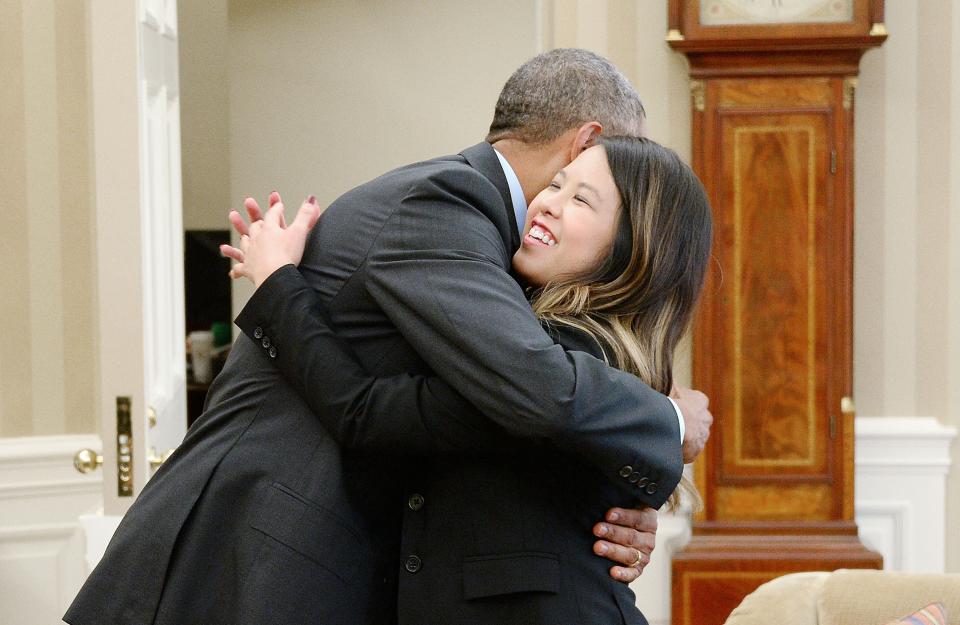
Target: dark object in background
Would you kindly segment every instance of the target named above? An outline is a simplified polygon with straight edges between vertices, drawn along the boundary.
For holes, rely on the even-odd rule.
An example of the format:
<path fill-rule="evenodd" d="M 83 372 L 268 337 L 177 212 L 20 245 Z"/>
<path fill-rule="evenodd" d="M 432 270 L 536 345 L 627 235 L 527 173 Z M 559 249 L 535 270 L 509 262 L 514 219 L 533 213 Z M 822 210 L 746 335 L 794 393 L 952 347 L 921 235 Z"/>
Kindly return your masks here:
<path fill-rule="evenodd" d="M 186 333 L 197 330 L 209 330 L 216 321 L 230 323 L 232 319 L 231 306 L 231 287 L 228 275 L 230 268 L 230 260 L 222 257 L 219 251 L 219 246 L 230 242 L 229 230 L 187 230 L 184 235 L 185 299 L 186 321 Z"/>
<path fill-rule="evenodd" d="M 229 275 L 230 261 L 220 255 L 219 246 L 230 242 L 230 232 L 226 230 L 185 230 L 184 238 L 185 329 L 187 333 L 197 330 L 211 330 L 215 324 L 226 324 L 229 329 L 232 320 L 231 287 Z M 188 375 L 187 406 L 187 419 L 188 427 L 200 415 L 209 384 L 196 384 Z M 214 365 L 214 375 L 219 372 L 223 362 L 222 358 Z"/>

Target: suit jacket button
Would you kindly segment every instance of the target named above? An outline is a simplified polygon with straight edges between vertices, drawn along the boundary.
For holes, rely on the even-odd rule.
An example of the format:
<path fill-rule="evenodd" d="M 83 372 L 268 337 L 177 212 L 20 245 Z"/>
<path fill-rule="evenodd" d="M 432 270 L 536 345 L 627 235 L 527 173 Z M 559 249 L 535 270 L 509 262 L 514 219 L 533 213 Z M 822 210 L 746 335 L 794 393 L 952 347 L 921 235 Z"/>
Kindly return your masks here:
<path fill-rule="evenodd" d="M 253 333 L 254 338 L 259 339 L 263 336 L 263 331 L 261 327 L 256 327 Z"/>
<path fill-rule="evenodd" d="M 278 353 L 277 348 L 274 346 L 270 346 L 268 352 L 270 358 L 276 358 L 276 357 Z"/>
<path fill-rule="evenodd" d="M 627 478 L 633 473 L 633 469 L 630 465 L 626 465 L 620 469 L 619 474 L 622 478 Z"/>
<path fill-rule="evenodd" d="M 423 506 L 425 502 L 424 498 L 421 494 L 415 493 L 409 497 L 408 502 L 408 506 L 411 510 L 416 511 L 420 510 Z"/>
<path fill-rule="evenodd" d="M 644 487 L 648 484 L 649 480 L 650 479 L 646 477 L 642 477 L 636 483 L 639 488 L 643 488 Z"/>
<path fill-rule="evenodd" d="M 415 573 L 419 571 L 422 566 L 422 562 L 421 558 L 415 555 L 411 555 L 406 558 L 404 565 L 406 570 L 411 573 Z"/>
<path fill-rule="evenodd" d="M 646 493 L 650 495 L 652 495 L 657 492 L 658 488 L 658 484 L 654 482 L 650 482 L 646 487 Z"/>
<path fill-rule="evenodd" d="M 263 348 L 269 348 L 271 344 L 269 337 L 264 336 L 261 343 Z"/>
<path fill-rule="evenodd" d="M 641 477 L 640 473 L 636 472 L 633 472 L 626 478 L 628 482 L 632 484 L 637 482 Z"/>

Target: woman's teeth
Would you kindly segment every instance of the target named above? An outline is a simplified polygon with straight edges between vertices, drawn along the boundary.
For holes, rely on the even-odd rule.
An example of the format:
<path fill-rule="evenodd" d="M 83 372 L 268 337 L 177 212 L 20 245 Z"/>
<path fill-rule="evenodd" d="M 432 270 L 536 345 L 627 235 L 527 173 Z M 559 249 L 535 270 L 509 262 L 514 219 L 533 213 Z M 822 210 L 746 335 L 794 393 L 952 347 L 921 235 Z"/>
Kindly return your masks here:
<path fill-rule="evenodd" d="M 545 231 L 537 226 L 533 226 L 529 232 L 529 236 L 541 241 L 548 246 L 552 246 L 556 244 L 556 242 L 550 233 Z"/>

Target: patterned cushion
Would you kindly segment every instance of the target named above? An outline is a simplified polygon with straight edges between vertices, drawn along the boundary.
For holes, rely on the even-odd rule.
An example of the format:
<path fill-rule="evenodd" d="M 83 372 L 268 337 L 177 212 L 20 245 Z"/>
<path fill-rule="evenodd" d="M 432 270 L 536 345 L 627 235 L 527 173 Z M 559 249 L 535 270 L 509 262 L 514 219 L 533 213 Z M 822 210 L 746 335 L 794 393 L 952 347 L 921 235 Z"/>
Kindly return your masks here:
<path fill-rule="evenodd" d="M 947 621 L 946 611 L 944 605 L 940 603 L 933 603 L 914 613 L 897 620 L 886 625 L 946 625 Z"/>

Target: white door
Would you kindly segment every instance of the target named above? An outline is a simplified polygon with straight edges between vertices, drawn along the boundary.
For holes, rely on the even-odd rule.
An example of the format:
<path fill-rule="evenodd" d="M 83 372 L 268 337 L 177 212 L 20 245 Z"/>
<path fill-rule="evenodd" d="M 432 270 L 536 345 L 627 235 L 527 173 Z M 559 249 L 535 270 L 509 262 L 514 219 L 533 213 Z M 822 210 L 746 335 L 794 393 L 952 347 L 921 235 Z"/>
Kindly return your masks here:
<path fill-rule="evenodd" d="M 13 221 L 28 223 L 27 253 L 1 248 L 8 268 L 31 262 L 28 321 L 18 332 L 29 332 L 44 349 L 36 349 L 30 376 L 21 388 L 7 382 L 2 391 L 32 397 L 31 410 L 3 415 L 45 425 L 27 431 L 68 432 L 64 415 L 71 411 L 88 413 L 69 423 L 97 421 L 99 433 L 0 437 L 0 624 L 45 625 L 57 623 L 109 539 L 115 525 L 153 472 L 150 456 L 161 456 L 182 440 L 186 425 L 179 107 L 175 0 L 90 0 L 79 5 L 52 0 L 26 0 L 0 5 L 0 31 L 12 50 L 22 54 L 22 79 L 0 98 L 11 119 L 23 118 L 26 152 L 14 152 L 4 168 L 26 166 L 26 194 L 65 206 L 62 214 L 77 218 L 64 221 L 42 210 L 29 211 Z M 64 370 L 66 320 L 75 318 L 79 309 L 83 322 L 69 328 L 91 332 L 88 378 L 68 382 L 95 390 L 84 405 L 71 405 L 64 390 Z M 71 204 L 72 185 L 60 194 L 58 166 L 93 181 L 92 200 Z M 77 252 L 84 264 L 64 278 L 61 241 L 72 236 L 95 251 L 96 260 Z M 81 476 L 72 465 L 75 451 L 92 448 L 91 462 L 102 453 L 103 466 Z M 4 372 L 19 366 L 23 347 L 2 351 Z M 69 143 L 71 119 L 80 119 L 77 132 L 90 131 L 88 141 Z M 130 436 L 120 440 L 117 430 L 118 413 L 129 416 Z M 71 285 L 80 292 L 67 309 L 63 289 L 50 283 Z M 71 64 L 80 66 L 81 79 L 69 79 Z M 89 110 L 70 103 L 75 94 L 90 105 Z M 77 162 L 62 158 L 65 149 L 76 149 Z M 72 50 L 79 58 L 64 59 L 62 49 Z M 84 31 L 81 36 L 66 36 L 71 28 Z M 79 270 L 85 279 L 73 283 Z"/>
<path fill-rule="evenodd" d="M 150 454 L 161 455 L 179 443 L 185 432 L 185 376 L 176 5 L 175 0 L 89 0 L 81 4 L 47 0 L 0 3 L 0 31 L 22 80 L 3 93 L 4 121 L 22 119 L 24 153 L 6 151 L 3 167 L 15 170 L 6 180 L 19 180 L 16 167 L 21 165 L 26 196 L 63 204 L 63 215 L 83 214 L 61 221 L 58 212 L 43 211 L 42 202 L 13 220 L 29 232 L 27 254 L 18 247 L 0 247 L 12 272 L 26 264 L 32 269 L 23 282 L 32 285 L 29 308 L 16 312 L 29 318 L 16 333 L 35 332 L 32 363 L 19 388 L 6 381 L 4 392 L 32 397 L 28 420 L 42 424 L 29 431 L 62 433 L 0 438 L 0 625 L 51 625 L 59 620 L 124 512 L 151 474 Z M 92 332 L 86 363 L 68 363 L 62 338 L 78 309 L 64 310 L 64 289 L 50 284 L 74 285 L 76 298 L 96 318 L 69 327 Z M 58 170 L 64 154 L 92 154 L 92 204 L 71 202 L 71 193 L 88 194 L 87 189 L 64 184 Z M 77 271 L 64 275 L 62 240 L 72 236 L 96 250 L 96 260 L 88 259 L 76 284 Z M 55 422 L 71 411 L 98 413 L 70 423 L 97 420 L 99 433 L 75 434 Z M 72 466 L 75 451 L 91 447 L 93 462 L 102 452 L 103 466 L 81 476 Z M 80 406 L 65 401 L 64 378 L 74 387 L 93 388 L 97 396 Z M 1 362 L 7 373 L 23 365 L 23 346 L 11 349 L 8 343 Z M 132 439 L 120 441 L 117 431 L 118 407 L 129 412 Z M 71 132 L 86 133 L 89 122 L 89 140 L 70 143 Z M 75 174 L 87 165 L 80 164 L 68 169 Z"/>
<path fill-rule="evenodd" d="M 155 470 L 160 458 L 178 445 L 186 431 L 186 397 L 177 21 L 175 0 L 141 0 L 130 2 L 95 0 L 91 4 L 91 64 L 96 191 L 100 366 L 100 404 L 104 514 L 85 517 L 80 521 L 86 530 L 86 555 L 89 567 L 98 561 L 116 524 Z"/>

